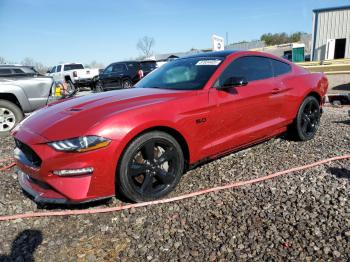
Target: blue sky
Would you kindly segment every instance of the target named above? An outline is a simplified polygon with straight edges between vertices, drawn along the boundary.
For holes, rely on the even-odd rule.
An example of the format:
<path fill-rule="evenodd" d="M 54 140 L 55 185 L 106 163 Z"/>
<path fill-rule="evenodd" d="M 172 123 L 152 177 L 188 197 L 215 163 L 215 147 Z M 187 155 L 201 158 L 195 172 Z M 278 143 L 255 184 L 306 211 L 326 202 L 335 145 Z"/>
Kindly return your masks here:
<path fill-rule="evenodd" d="M 312 32 L 312 9 L 319 8 L 345 5 L 349 4 L 349 0 L 270 0 L 217 0 L 213 1 L 199 0 L 101 0 L 97 1 L 89 0 L 0 0 L 0 55 L 10 61 L 19 62 L 26 56 L 50 66 L 61 61 L 72 61 L 88 63 L 94 60 L 107 64 L 111 62 L 132 58 L 141 54 L 136 47 L 138 39 L 146 35 L 155 38 L 155 44 L 154 49 L 155 53 L 162 53 L 186 51 L 192 48 L 207 48 L 211 46 L 210 38 L 213 33 L 224 37 L 228 31 L 229 42 L 257 39 L 264 33 L 286 32 L 290 33 L 298 31 Z"/>

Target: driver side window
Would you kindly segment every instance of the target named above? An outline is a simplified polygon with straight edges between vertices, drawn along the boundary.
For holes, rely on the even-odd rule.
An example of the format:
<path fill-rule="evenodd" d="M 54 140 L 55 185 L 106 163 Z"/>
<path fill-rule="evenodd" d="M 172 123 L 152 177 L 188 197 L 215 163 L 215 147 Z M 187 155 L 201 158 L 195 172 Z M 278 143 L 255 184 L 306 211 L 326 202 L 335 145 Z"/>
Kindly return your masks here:
<path fill-rule="evenodd" d="M 108 66 L 106 69 L 105 69 L 103 73 L 106 74 L 110 74 L 112 71 L 113 65 Z"/>
<path fill-rule="evenodd" d="M 234 77 L 240 78 L 244 77 L 248 82 L 259 80 L 267 79 L 273 77 L 272 66 L 269 58 L 262 57 L 258 56 L 248 56 L 242 57 L 236 59 L 225 69 L 216 82 L 214 87 L 224 86 L 223 85 L 229 78 Z"/>

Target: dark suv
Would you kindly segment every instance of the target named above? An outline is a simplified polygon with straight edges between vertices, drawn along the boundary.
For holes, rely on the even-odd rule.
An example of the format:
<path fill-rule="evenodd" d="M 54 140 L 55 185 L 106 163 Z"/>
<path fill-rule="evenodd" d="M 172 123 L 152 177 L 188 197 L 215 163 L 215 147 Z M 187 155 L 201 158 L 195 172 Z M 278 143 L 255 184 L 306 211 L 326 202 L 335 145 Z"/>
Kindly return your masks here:
<path fill-rule="evenodd" d="M 142 61 L 140 62 L 142 71 L 143 71 L 144 76 L 145 76 L 149 73 L 157 68 L 157 64 L 156 61 L 150 60 L 146 60 L 148 61 Z"/>
<path fill-rule="evenodd" d="M 94 83 L 95 91 L 99 92 L 104 91 L 116 89 L 130 88 L 139 81 L 142 77 L 146 75 L 152 71 L 156 68 L 156 61 L 140 61 L 142 62 L 134 61 L 125 61 L 123 62 L 118 62 L 110 64 L 99 76 L 97 80 L 96 78 Z"/>

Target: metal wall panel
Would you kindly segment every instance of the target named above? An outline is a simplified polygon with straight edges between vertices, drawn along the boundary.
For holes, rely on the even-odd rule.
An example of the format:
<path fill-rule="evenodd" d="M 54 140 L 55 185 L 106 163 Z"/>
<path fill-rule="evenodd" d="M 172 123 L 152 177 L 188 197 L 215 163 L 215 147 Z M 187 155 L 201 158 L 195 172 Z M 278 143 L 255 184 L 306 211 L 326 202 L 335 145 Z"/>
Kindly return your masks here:
<path fill-rule="evenodd" d="M 350 58 L 350 7 L 349 9 L 329 11 L 315 12 L 314 16 L 313 49 L 312 55 L 314 60 L 321 60 L 325 59 L 326 51 L 327 39 L 333 39 L 346 38 L 346 43 L 345 58 Z"/>

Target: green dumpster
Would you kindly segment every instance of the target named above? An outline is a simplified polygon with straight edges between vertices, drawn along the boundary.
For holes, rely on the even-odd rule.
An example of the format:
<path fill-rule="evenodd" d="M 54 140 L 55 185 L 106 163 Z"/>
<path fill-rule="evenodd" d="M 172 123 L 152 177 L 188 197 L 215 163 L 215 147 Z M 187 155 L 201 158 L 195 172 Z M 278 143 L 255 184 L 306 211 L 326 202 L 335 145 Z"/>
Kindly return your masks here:
<path fill-rule="evenodd" d="M 303 62 L 304 60 L 304 47 L 296 47 L 292 49 L 292 62 Z"/>

